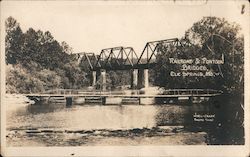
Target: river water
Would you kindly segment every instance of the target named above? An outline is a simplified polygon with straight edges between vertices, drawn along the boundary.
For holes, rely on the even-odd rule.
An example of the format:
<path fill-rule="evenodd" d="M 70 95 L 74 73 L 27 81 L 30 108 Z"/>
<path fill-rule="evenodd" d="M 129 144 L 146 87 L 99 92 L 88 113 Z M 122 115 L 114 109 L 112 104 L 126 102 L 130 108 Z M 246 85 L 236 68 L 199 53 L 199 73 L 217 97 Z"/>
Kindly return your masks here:
<path fill-rule="evenodd" d="M 48 129 L 46 130 L 73 131 L 84 131 L 91 130 L 93 135 L 93 130 L 105 130 L 109 132 L 113 130 L 124 131 L 136 129 L 139 130 L 147 129 L 151 131 L 158 127 L 162 128 L 171 126 L 182 127 L 186 125 L 194 125 L 193 115 L 197 113 L 203 112 L 206 110 L 207 106 L 200 104 L 185 104 L 139 105 L 104 105 L 96 104 L 74 105 L 68 107 L 63 103 L 40 104 L 10 103 L 6 102 L 7 114 L 6 124 L 8 141 L 9 145 L 21 146 L 25 140 L 32 140 L 25 137 L 27 132 L 27 130 L 35 130 L 39 133 L 32 136 L 37 138 L 46 137 L 43 135 L 48 133 L 48 131 L 42 134 L 38 130 Z M 54 141 L 44 145 L 56 145 Z M 32 145 L 36 145 L 38 143 L 36 139 L 36 144 L 32 143 Z M 158 134 L 153 132 L 153 136 Z M 69 143 L 61 145 L 71 145 Z M 18 133 L 21 131 L 25 133 Z M 46 140 L 42 142 L 46 143 Z M 201 141 L 197 142 L 201 144 Z"/>

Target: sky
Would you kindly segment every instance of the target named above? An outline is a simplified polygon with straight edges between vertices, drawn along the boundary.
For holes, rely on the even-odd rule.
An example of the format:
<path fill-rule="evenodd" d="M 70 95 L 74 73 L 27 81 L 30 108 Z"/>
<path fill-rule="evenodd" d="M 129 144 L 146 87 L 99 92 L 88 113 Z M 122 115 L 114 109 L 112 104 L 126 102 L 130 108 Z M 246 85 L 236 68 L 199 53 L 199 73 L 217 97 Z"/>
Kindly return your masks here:
<path fill-rule="evenodd" d="M 120 46 L 133 47 L 136 53 L 140 54 L 146 43 L 150 41 L 161 40 L 171 38 L 180 38 L 184 35 L 185 31 L 191 27 L 193 23 L 198 21 L 205 16 L 210 16 L 223 17 L 230 22 L 235 22 L 241 25 L 244 30 L 247 14 L 241 14 L 243 2 L 236 2 L 236 1 L 215 3 L 195 2 L 181 2 L 147 1 L 118 1 L 93 1 L 95 2 L 85 1 L 25 1 L 18 2 L 12 1 L 2 1 L 1 8 L 2 29 L 4 19 L 10 16 L 14 17 L 20 24 L 23 31 L 31 27 L 36 30 L 50 31 L 56 40 L 60 42 L 65 41 L 73 48 L 73 53 L 84 52 L 93 52 L 98 54 L 105 48 Z"/>

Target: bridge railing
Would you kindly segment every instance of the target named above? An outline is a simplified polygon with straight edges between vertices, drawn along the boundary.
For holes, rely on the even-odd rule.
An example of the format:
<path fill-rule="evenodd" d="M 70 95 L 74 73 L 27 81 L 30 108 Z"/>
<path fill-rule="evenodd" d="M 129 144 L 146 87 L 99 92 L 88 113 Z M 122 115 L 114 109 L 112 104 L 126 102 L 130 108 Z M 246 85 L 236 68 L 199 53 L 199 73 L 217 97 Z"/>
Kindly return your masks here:
<path fill-rule="evenodd" d="M 92 95 L 100 95 L 104 94 L 105 95 L 110 95 L 108 94 L 113 95 L 111 94 L 122 95 L 126 93 L 123 91 L 107 91 L 95 90 L 87 91 L 89 90 L 77 89 L 56 89 L 52 90 L 49 90 L 41 94 L 57 94 L 64 95 L 77 94 Z"/>
<path fill-rule="evenodd" d="M 167 90 L 166 90 L 162 93 L 165 95 L 218 95 L 223 93 L 223 92 L 219 90 L 209 89 L 169 89 Z"/>
<path fill-rule="evenodd" d="M 68 95 L 74 94 L 87 95 L 145 95 L 144 93 L 139 90 L 133 90 L 115 91 L 107 91 L 95 90 L 89 91 L 85 90 L 73 89 L 57 89 L 53 90 L 50 90 L 45 92 L 44 94 L 49 94 Z M 215 95 L 219 95 L 223 93 L 223 92 L 219 90 L 209 89 L 168 89 L 158 93 L 157 95 L 176 95 L 183 96 L 202 95 L 211 95 L 211 96 Z"/>

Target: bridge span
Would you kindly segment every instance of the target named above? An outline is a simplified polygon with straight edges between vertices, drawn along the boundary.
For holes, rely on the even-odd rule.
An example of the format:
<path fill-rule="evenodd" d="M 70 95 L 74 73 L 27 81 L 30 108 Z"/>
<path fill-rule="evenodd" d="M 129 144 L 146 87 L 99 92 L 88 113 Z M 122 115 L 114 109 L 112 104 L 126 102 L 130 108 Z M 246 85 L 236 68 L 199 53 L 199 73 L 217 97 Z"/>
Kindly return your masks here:
<path fill-rule="evenodd" d="M 23 94 L 23 95 L 28 97 L 28 98 L 37 102 L 45 100 L 48 101 L 52 99 L 60 98 L 60 100 L 65 101 L 69 101 L 71 105 L 72 104 L 72 100 L 80 99 L 86 101 L 84 100 L 89 100 L 89 102 L 99 100 L 102 104 L 106 104 L 107 102 L 116 104 L 117 103 L 122 103 L 122 101 L 133 101 L 135 100 L 139 102 L 139 104 L 145 104 L 145 100 L 152 104 L 154 104 L 155 100 L 163 99 L 168 101 L 172 100 L 185 99 L 191 100 L 195 99 L 206 98 L 217 96 L 222 94 L 222 91 L 209 89 L 168 89 L 170 90 L 165 90 L 161 92 L 152 94 L 153 93 L 148 93 L 144 91 L 135 90 L 131 90 L 130 93 L 120 92 L 107 92 L 103 91 L 91 92 L 86 92 L 78 90 L 63 90 L 55 92 L 44 93 L 30 94 Z"/>
<path fill-rule="evenodd" d="M 188 45 L 189 43 L 185 41 L 181 41 L 177 38 L 168 39 L 148 42 L 147 42 L 142 52 L 139 57 L 132 47 L 123 47 L 123 46 L 108 48 L 101 50 L 100 54 L 96 55 L 93 53 L 77 53 L 78 57 L 88 62 L 89 68 L 92 72 L 92 86 L 95 87 L 96 85 L 96 81 L 101 78 L 102 90 L 105 91 L 106 89 L 106 71 L 114 70 L 129 70 L 131 75 L 131 89 L 140 89 L 144 87 L 147 88 L 149 85 L 149 69 L 153 68 L 157 63 L 156 59 L 158 55 L 159 56 L 164 55 L 164 52 L 159 51 L 159 47 L 163 45 L 166 46 L 172 46 L 176 48 L 182 47 Z"/>

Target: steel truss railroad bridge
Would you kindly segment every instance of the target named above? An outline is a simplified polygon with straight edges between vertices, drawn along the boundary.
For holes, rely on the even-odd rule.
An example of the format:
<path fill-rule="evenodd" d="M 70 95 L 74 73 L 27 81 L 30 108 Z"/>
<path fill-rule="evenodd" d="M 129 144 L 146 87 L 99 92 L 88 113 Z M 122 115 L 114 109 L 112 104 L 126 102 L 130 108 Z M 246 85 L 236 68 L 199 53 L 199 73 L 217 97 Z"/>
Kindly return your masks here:
<path fill-rule="evenodd" d="M 144 87 L 147 88 L 149 85 L 149 80 L 148 69 L 152 68 L 157 64 L 156 57 L 165 55 L 165 52 L 159 50 L 160 45 L 169 46 L 173 46 L 178 49 L 178 47 L 183 47 L 190 43 L 173 38 L 175 39 L 170 39 L 148 42 L 145 46 L 140 56 L 137 55 L 132 47 L 117 47 L 109 48 L 101 50 L 100 54 L 96 55 L 93 53 L 86 53 L 84 52 L 76 54 L 79 60 L 83 60 L 88 62 L 89 69 L 92 71 L 92 86 L 96 88 L 96 80 L 101 77 L 101 89 L 96 91 L 96 90 L 89 92 L 84 92 L 80 90 L 67 90 L 67 89 L 52 91 L 41 94 L 23 94 L 30 99 L 35 101 L 50 100 L 50 98 L 59 98 L 65 100 L 66 98 L 66 104 L 72 104 L 72 100 L 79 98 L 89 99 L 95 101 L 95 99 L 99 99 L 103 102 L 113 102 L 117 98 L 122 100 L 129 99 L 138 99 L 140 103 L 145 99 L 151 98 L 152 100 L 156 98 L 171 98 L 188 97 L 189 99 L 195 97 L 211 97 L 216 96 L 222 94 L 222 91 L 220 91 L 209 89 L 170 89 L 166 90 L 161 94 L 156 94 L 151 95 L 147 94 L 141 94 L 139 90 L 131 90 L 132 93 L 128 94 L 121 93 L 111 92 L 106 91 L 106 71 L 113 70 L 130 70 L 131 74 L 131 89 L 140 89 Z"/>
<path fill-rule="evenodd" d="M 188 43 L 185 41 L 181 41 L 177 38 L 172 38 L 174 39 L 170 39 L 155 41 L 147 42 L 140 56 L 137 55 L 132 47 L 122 47 L 124 46 L 103 49 L 98 56 L 93 53 L 84 53 L 86 52 L 77 53 L 78 59 L 80 60 L 82 59 L 88 62 L 89 68 L 92 72 L 92 86 L 95 87 L 97 78 L 101 77 L 102 90 L 106 91 L 106 71 L 113 70 L 131 70 L 131 89 L 139 89 L 143 87 L 149 87 L 149 80 L 148 69 L 152 68 L 157 64 L 156 57 L 160 55 L 164 55 L 165 52 L 159 51 L 159 46 L 162 45 L 169 46 L 173 46 L 177 48 L 186 46 Z"/>

